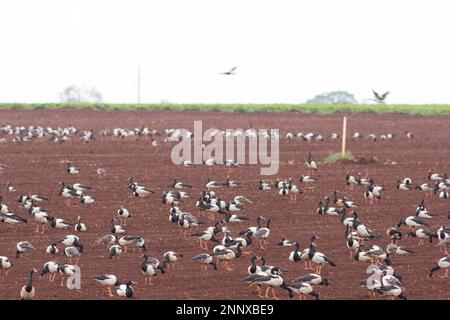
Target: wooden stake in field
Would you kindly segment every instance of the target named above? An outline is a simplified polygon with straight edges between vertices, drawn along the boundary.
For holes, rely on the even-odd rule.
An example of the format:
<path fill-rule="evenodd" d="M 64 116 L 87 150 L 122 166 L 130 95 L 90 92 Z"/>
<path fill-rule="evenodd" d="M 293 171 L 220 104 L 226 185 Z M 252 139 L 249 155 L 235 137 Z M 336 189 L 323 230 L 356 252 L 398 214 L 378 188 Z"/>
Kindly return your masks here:
<path fill-rule="evenodd" d="M 344 157 L 346 153 L 346 142 L 347 124 L 347 117 L 345 116 L 343 117 L 342 142 L 342 146 L 341 153 L 342 157 Z"/>

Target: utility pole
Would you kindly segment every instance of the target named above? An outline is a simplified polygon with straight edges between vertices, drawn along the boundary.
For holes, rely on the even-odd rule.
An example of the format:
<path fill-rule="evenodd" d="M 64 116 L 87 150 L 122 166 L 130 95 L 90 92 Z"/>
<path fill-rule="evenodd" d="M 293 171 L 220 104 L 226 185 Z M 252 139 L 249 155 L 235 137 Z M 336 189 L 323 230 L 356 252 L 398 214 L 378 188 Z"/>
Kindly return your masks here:
<path fill-rule="evenodd" d="M 141 96 L 141 83 L 140 66 L 140 60 L 138 60 L 137 73 L 137 104 L 140 104 Z"/>

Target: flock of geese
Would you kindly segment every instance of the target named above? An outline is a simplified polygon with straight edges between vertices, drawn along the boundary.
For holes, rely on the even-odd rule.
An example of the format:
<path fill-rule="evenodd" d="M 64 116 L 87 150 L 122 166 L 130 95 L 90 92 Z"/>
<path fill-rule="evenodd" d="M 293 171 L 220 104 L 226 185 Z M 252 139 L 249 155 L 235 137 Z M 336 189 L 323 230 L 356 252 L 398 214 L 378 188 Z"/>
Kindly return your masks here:
<path fill-rule="evenodd" d="M 228 177 L 223 181 L 206 180 L 201 187 L 174 179 L 162 193 L 161 203 L 167 207 L 169 221 L 183 239 L 198 241 L 200 252 L 189 259 L 194 263 L 198 263 L 202 271 L 221 269 L 231 271 L 235 259 L 249 258 L 250 264 L 242 281 L 252 286 L 260 298 L 277 299 L 275 288 L 285 290 L 290 298 L 297 296 L 301 299 L 319 299 L 318 286 L 326 287 L 332 285 L 332 281 L 322 277 L 322 269 L 339 267 L 328 254 L 320 251 L 320 238 L 315 234 L 310 234 L 308 245 L 301 249 L 299 242 L 283 238 L 275 241 L 282 248 L 287 247 L 286 260 L 292 263 L 303 262 L 306 273 L 289 282 L 285 278 L 287 271 L 276 265 L 267 264 L 268 258 L 264 253 L 269 243 L 273 219 L 259 215 L 254 222 L 243 212 L 254 202 L 237 192 L 230 202 L 220 195 L 222 189 L 243 190 L 243 184 Z M 445 269 L 443 277 L 447 278 L 450 265 L 450 258 L 446 247 L 450 244 L 450 228 L 443 226 L 433 230 L 427 222 L 438 214 L 429 211 L 424 199 L 417 204 L 416 211 L 383 232 L 373 230 L 361 220 L 358 211 L 360 206 L 356 201 L 345 196 L 345 192 L 334 191 L 320 200 L 316 211 L 318 215 L 335 217 L 336 223 L 342 225 L 344 237 L 341 245 L 347 247 L 351 259 L 367 264 L 367 277 L 358 283 L 367 288 L 370 297 L 384 296 L 394 299 L 406 299 L 405 285 L 400 274 L 394 270 L 393 256 L 414 254 L 414 250 L 400 244 L 405 237 L 419 238 L 419 246 L 436 241 L 446 255 L 430 267 L 429 277 L 439 270 Z M 47 196 L 23 193 L 16 199 L 23 209 L 22 215 L 13 213 L 0 195 L 0 222 L 19 226 L 32 220 L 36 225 L 36 234 L 46 234 L 49 228 L 71 230 L 78 235 L 68 234 L 57 241 L 52 241 L 45 250 L 45 254 L 56 255 L 61 251 L 68 260 L 66 264 L 51 260 L 45 263 L 40 272 L 33 266 L 29 273 L 29 280 L 19 292 L 22 299 L 33 299 L 37 290 L 33 285 L 33 275 L 48 276 L 51 283 L 59 273 L 62 286 L 64 280 L 76 274 L 80 258 L 86 254 L 81 235 L 89 228 L 78 215 L 76 222 L 67 222 L 42 206 L 51 199 Z M 124 207 L 120 207 L 111 221 L 111 233 L 98 237 L 96 243 L 105 246 L 105 258 L 119 260 L 121 255 L 130 251 L 139 252 L 142 259 L 139 267 L 144 279 L 144 285 L 152 285 L 153 276 L 166 273 L 174 269 L 177 261 L 183 257 L 182 253 L 169 250 L 159 259 L 154 255 L 143 237 L 127 234 L 127 220 L 132 214 Z M 308 198 L 309 185 L 317 184 L 320 178 L 313 176 L 320 169 L 310 150 L 306 157 L 305 166 L 308 170 L 308 175 L 301 175 L 295 182 L 292 178 L 273 181 L 261 180 L 253 186 L 247 186 L 263 192 L 277 192 L 281 198 L 289 198 L 289 202 L 296 203 L 299 197 Z M 52 143 L 68 142 L 76 136 L 84 142 L 96 140 L 93 130 L 79 131 L 72 126 L 66 128 L 14 127 L 7 125 L 0 128 L 0 138 L 5 142 L 5 135 L 14 136 L 13 141 L 19 143 L 48 137 Z M 437 173 L 430 170 L 421 182 L 414 184 L 410 177 L 398 179 L 396 186 L 399 192 L 422 192 L 426 198 L 434 196 L 444 199 L 449 197 L 450 181 L 446 173 Z M 100 135 L 104 137 L 110 136 L 121 139 L 148 136 L 154 146 L 158 145 L 157 139 L 164 142 L 176 141 L 180 136 L 193 134 L 187 130 L 168 129 L 161 132 L 143 127 L 132 130 L 125 129 L 101 130 Z M 342 179 L 342 184 L 350 189 L 359 188 L 366 205 L 374 205 L 381 200 L 386 187 L 376 183 L 374 178 L 348 172 Z M 93 206 L 96 200 L 88 194 L 95 187 L 80 183 L 68 184 L 60 181 L 59 196 L 69 206 L 79 203 L 84 206 Z M 123 281 L 115 274 L 100 274 L 91 279 L 107 288 L 106 295 L 113 296 L 113 288 L 118 296 L 132 298 L 137 281 L 130 279 Z M 129 177 L 127 187 L 132 196 L 138 198 L 157 196 L 158 191 Z M 323 136 L 311 133 L 305 134 L 301 133 L 287 133 L 286 140 L 323 141 Z M 15 248 L 15 260 L 36 248 L 29 241 L 19 241 Z M 183 209 L 194 188 L 202 189 L 195 203 L 196 213 L 189 213 Z M 6 276 L 14 261 L 6 256 L 0 256 L 0 268 Z M 67 162 L 66 175 L 77 177 L 83 170 Z M 386 249 L 374 243 L 385 236 L 391 240 Z M 232 238 L 230 230 L 231 225 L 242 226 L 238 237 Z M 252 129 L 233 132 L 239 135 L 265 134 Z M 18 191 L 11 182 L 7 182 L 5 192 L 14 193 Z M 380 140 L 394 139 L 394 134 L 380 135 Z M 98 177 L 108 174 L 104 168 L 97 168 Z M 12 169 L 8 164 L 0 164 L 0 171 Z M 405 136 L 409 139 L 414 139 L 415 135 L 407 131 Z M 334 132 L 329 138 L 335 140 L 341 138 Z M 371 134 L 367 138 L 376 142 L 377 137 Z M 231 160 L 226 165 L 239 166 Z M 359 133 L 354 133 L 353 138 L 360 139 Z M 218 130 L 216 134 L 230 134 Z"/>

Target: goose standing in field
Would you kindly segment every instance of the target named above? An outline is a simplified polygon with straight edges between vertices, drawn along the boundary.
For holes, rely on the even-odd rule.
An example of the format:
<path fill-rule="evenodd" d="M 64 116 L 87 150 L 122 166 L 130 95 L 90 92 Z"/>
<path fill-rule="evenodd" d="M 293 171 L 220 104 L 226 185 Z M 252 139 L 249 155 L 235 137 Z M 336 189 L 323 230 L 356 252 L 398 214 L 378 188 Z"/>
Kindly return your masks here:
<path fill-rule="evenodd" d="M 230 261 L 241 256 L 242 252 L 242 244 L 243 243 L 239 242 L 236 249 L 235 250 L 231 249 L 225 247 L 224 249 L 220 250 L 216 250 L 212 255 L 217 257 L 219 261 L 220 260 L 223 261 L 223 265 L 224 265 L 227 271 L 232 271 L 232 270 L 229 265 L 229 261 Z"/>
<path fill-rule="evenodd" d="M 450 245 L 450 228 L 446 228 L 445 226 L 441 226 L 437 231 L 436 234 L 438 241 L 438 246 L 442 246 L 446 255 L 450 255 L 449 254 L 447 250 L 447 246 Z"/>
<path fill-rule="evenodd" d="M 432 268 L 429 273 L 428 276 L 430 278 L 432 277 L 433 273 L 441 269 L 445 269 L 445 274 L 440 278 L 448 278 L 449 271 L 450 265 L 450 256 L 447 256 L 442 258 L 438 261 L 437 265 Z"/>
<path fill-rule="evenodd" d="M 5 270 L 5 275 L 9 274 L 8 273 L 8 269 L 13 265 L 9 259 L 10 258 L 8 258 L 4 256 L 0 256 L 0 270 Z"/>
<path fill-rule="evenodd" d="M 396 285 L 385 285 L 387 286 L 382 286 L 379 288 L 377 288 L 374 290 L 384 295 L 385 296 L 391 297 L 392 301 L 393 300 L 396 298 L 398 298 L 402 300 L 407 300 L 407 298 L 403 293 L 403 291 L 401 287 Z"/>
<path fill-rule="evenodd" d="M 407 237 L 419 238 L 419 246 L 423 245 L 426 239 L 428 239 L 429 243 L 431 244 L 433 240 L 433 238 L 437 238 L 437 235 L 428 231 L 428 230 L 422 228 L 416 229 L 407 234 Z"/>
<path fill-rule="evenodd" d="M 66 235 L 63 239 L 59 241 L 59 243 L 63 243 L 66 246 L 73 246 L 77 247 L 81 246 L 81 243 L 79 237 L 74 235 Z"/>
<path fill-rule="evenodd" d="M 259 285 L 266 285 L 267 287 L 265 296 L 262 296 L 260 291 L 258 289 L 258 296 L 261 298 L 266 298 L 270 300 L 269 291 L 271 288 L 272 294 L 272 299 L 278 299 L 275 294 L 274 288 L 279 287 L 287 290 L 290 292 L 291 289 L 287 289 L 287 287 L 283 278 L 278 272 L 279 268 L 275 267 L 270 274 L 253 274 L 246 277 L 241 281 L 253 283 Z"/>
<path fill-rule="evenodd" d="M 25 241 L 20 241 L 16 246 L 16 259 L 20 258 L 21 254 L 22 254 L 25 252 L 30 251 L 35 249 L 29 242 Z"/>
<path fill-rule="evenodd" d="M 131 286 L 136 283 L 135 282 L 131 280 L 129 280 L 125 284 L 121 284 L 115 288 L 117 288 L 117 290 L 116 291 L 118 296 L 126 297 L 131 299 L 134 293 L 134 288 Z"/>
<path fill-rule="evenodd" d="M 21 300 L 31 300 L 34 298 L 35 294 L 35 289 L 32 285 L 32 278 L 34 273 L 39 272 L 35 269 L 32 269 L 30 273 L 30 276 L 28 281 L 26 285 L 22 287 L 20 294 Z"/>
<path fill-rule="evenodd" d="M 175 266 L 175 264 L 178 259 L 179 258 L 183 256 L 183 255 L 177 252 L 172 251 L 168 251 L 164 253 L 163 257 L 163 261 L 167 261 L 166 262 L 168 266 L 168 270 L 172 269 L 173 270 Z"/>
<path fill-rule="evenodd" d="M 408 216 L 407 218 L 400 220 L 400 221 L 397 226 L 397 228 L 400 228 L 401 225 L 405 225 L 409 227 L 410 227 L 411 231 L 415 228 L 418 227 L 429 226 L 429 225 L 421 220 L 414 216 Z"/>
<path fill-rule="evenodd" d="M 144 284 L 147 285 L 147 284 L 152 285 L 152 276 L 156 276 L 156 270 L 159 269 L 163 275 L 165 272 L 166 261 L 165 263 L 164 260 L 162 266 L 159 261 L 155 257 L 150 257 L 146 254 L 143 255 L 144 260 L 141 264 L 141 272 L 143 273 L 144 277 Z"/>
<path fill-rule="evenodd" d="M 53 282 L 56 276 L 56 275 L 59 271 L 59 264 L 53 261 L 50 261 L 45 263 L 40 275 L 42 277 L 47 274 L 49 274 L 49 281 L 52 282 Z"/>
<path fill-rule="evenodd" d="M 113 259 L 115 256 L 117 259 L 118 260 L 120 256 L 125 250 L 123 246 L 119 244 L 114 244 L 110 246 L 108 250 L 108 259 Z"/>
<path fill-rule="evenodd" d="M 71 175 L 77 174 L 80 173 L 80 169 L 73 166 L 72 166 L 70 162 L 68 164 L 67 162 L 67 167 L 66 172 Z"/>
<path fill-rule="evenodd" d="M 201 263 L 202 271 L 206 271 L 208 265 L 213 265 L 214 270 L 217 270 L 217 266 L 215 262 L 214 261 L 212 256 L 206 253 L 201 253 L 191 258 L 191 260 L 196 261 Z"/>
<path fill-rule="evenodd" d="M 108 234 L 101 237 L 96 240 L 96 243 L 101 244 L 110 245 L 114 244 L 117 240 L 117 238 L 116 236 L 112 234 Z"/>
<path fill-rule="evenodd" d="M 209 250 L 206 241 L 212 241 L 218 243 L 219 243 L 219 240 L 215 237 L 213 232 L 207 231 L 203 231 L 192 234 L 190 235 L 200 240 L 199 245 L 201 249 Z"/>
<path fill-rule="evenodd" d="M 316 161 L 312 159 L 311 151 L 308 151 L 307 161 L 306 164 L 308 168 L 309 172 L 309 175 L 311 175 L 311 170 L 318 170 L 317 162 Z"/>
<path fill-rule="evenodd" d="M 266 225 L 266 227 L 258 228 L 254 234 L 253 233 L 254 238 L 258 238 L 259 240 L 260 248 L 261 250 L 265 250 L 265 249 L 264 245 L 268 245 L 269 244 L 267 241 L 268 238 L 270 234 L 270 225 L 272 221 L 271 219 L 268 219 Z"/>
<path fill-rule="evenodd" d="M 67 247 L 63 250 L 67 258 L 68 257 L 70 262 L 68 263 L 72 264 L 72 258 L 75 258 L 76 260 L 75 265 L 78 265 L 79 259 L 83 251 L 83 246 L 81 245 L 76 247 L 74 246 Z"/>
<path fill-rule="evenodd" d="M 346 230 L 345 234 L 346 240 L 346 245 L 349 250 L 350 254 L 350 258 L 353 258 L 354 255 L 358 249 L 360 245 L 358 239 L 359 241 L 359 237 L 351 232 L 350 231 L 350 227 L 348 226 L 346 226 Z"/>
<path fill-rule="evenodd" d="M 78 216 L 77 221 L 74 228 L 76 232 L 77 231 L 80 232 L 84 232 L 88 229 L 86 229 L 86 225 L 85 224 L 81 222 L 81 216 Z"/>
<path fill-rule="evenodd" d="M 119 217 L 119 222 L 125 226 L 126 226 L 126 223 L 127 219 L 131 217 L 130 213 L 129 212 L 126 208 L 122 207 L 119 207 L 121 208 L 117 210 L 117 213 Z"/>
<path fill-rule="evenodd" d="M 443 199 L 447 199 L 450 198 L 450 193 L 448 191 L 444 190 L 439 193 L 439 198 Z"/>
<path fill-rule="evenodd" d="M 115 225 L 116 220 L 114 217 L 111 221 L 112 228 L 111 229 L 111 233 L 115 234 L 119 234 L 126 233 L 126 229 L 124 228 L 120 225 Z"/>
<path fill-rule="evenodd" d="M 111 287 L 112 288 L 114 286 L 119 286 L 120 284 L 115 275 L 109 274 L 103 274 L 95 277 L 94 280 L 105 286 L 108 286 L 108 294 L 111 298 L 113 296 Z"/>
<path fill-rule="evenodd" d="M 301 253 L 302 253 L 299 249 L 299 244 L 297 243 L 295 243 L 295 250 L 291 252 L 288 259 L 293 262 L 297 262 L 301 261 Z"/>
<path fill-rule="evenodd" d="M 46 248 L 46 253 L 49 254 L 55 255 L 58 254 L 59 250 L 56 243 L 53 243 Z"/>
<path fill-rule="evenodd" d="M 292 180 L 293 179 L 289 178 L 287 186 L 291 196 L 290 201 L 295 203 L 297 198 L 297 194 L 302 194 L 303 192 L 297 185 L 293 184 L 292 185 Z"/>
<path fill-rule="evenodd" d="M 141 248 L 145 251 L 146 250 L 144 238 L 136 236 L 132 236 L 126 235 L 128 236 L 124 236 L 118 240 L 118 243 L 125 248 L 125 252 L 127 252 L 127 245 L 134 245 L 133 250 L 134 251 L 136 247 Z"/>
<path fill-rule="evenodd" d="M 297 278 L 292 282 L 302 282 L 314 285 L 329 286 L 330 284 L 329 280 L 325 278 L 322 278 L 319 274 L 311 273 Z"/>
<path fill-rule="evenodd" d="M 320 276 L 322 267 L 324 264 L 328 264 L 334 267 L 337 265 L 332 261 L 324 254 L 316 251 L 315 245 L 311 244 L 310 245 L 308 255 L 308 256 L 312 263 L 313 263 L 317 264 L 316 271 L 315 273 L 319 274 Z"/>
<path fill-rule="evenodd" d="M 261 228 L 261 220 L 266 220 L 262 215 L 258 216 L 256 220 L 257 224 L 257 226 L 250 227 L 239 232 L 239 235 L 243 235 L 249 231 L 254 235 L 257 231 L 257 230 Z"/>

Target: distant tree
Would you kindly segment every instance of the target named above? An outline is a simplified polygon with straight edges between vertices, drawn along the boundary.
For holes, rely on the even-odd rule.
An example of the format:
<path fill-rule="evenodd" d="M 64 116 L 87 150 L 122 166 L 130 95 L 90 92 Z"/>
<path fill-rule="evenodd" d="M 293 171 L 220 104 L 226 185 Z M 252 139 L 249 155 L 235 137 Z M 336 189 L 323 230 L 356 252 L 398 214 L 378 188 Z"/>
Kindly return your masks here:
<path fill-rule="evenodd" d="M 341 103 L 348 104 L 356 104 L 357 102 L 353 94 L 349 93 L 345 91 L 334 91 L 332 92 L 328 92 L 317 95 L 312 99 L 307 100 L 307 103 L 326 104 L 337 104 Z"/>
<path fill-rule="evenodd" d="M 60 95 L 60 100 L 63 102 L 87 102 L 98 103 L 102 102 L 102 96 L 100 92 L 95 89 L 95 87 L 85 87 L 87 86 L 82 87 L 75 85 L 71 85 L 62 91 Z"/>

